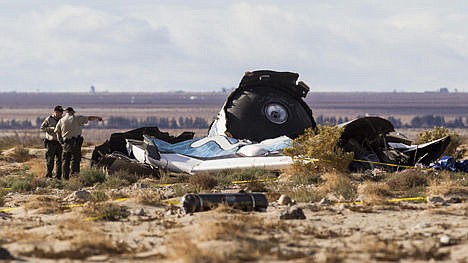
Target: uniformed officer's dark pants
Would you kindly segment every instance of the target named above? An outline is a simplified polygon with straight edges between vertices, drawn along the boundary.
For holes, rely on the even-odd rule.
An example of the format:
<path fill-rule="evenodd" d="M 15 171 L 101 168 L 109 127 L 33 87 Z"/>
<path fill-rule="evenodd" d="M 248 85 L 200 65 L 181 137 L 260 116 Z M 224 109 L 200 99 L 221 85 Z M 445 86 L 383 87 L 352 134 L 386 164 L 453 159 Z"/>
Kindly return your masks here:
<path fill-rule="evenodd" d="M 68 180 L 70 175 L 70 163 L 71 165 L 71 174 L 77 174 L 80 172 L 81 150 L 81 146 L 83 141 L 81 136 L 76 138 L 66 139 L 63 145 L 63 174 L 65 179 Z"/>
<path fill-rule="evenodd" d="M 57 179 L 61 179 L 62 175 L 62 147 L 60 143 L 55 140 L 51 140 L 46 142 L 46 149 L 47 147 L 46 156 L 46 169 L 47 167 L 46 177 L 52 178 L 52 174 L 54 166 L 54 162 L 55 160 L 56 168 L 56 177 Z"/>

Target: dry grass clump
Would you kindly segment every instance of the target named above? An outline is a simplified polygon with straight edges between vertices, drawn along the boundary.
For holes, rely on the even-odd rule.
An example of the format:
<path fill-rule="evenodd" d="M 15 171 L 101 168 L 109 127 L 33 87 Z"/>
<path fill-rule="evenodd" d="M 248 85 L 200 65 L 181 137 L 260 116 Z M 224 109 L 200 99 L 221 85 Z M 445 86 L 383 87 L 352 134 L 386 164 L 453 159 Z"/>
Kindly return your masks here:
<path fill-rule="evenodd" d="M 286 185 L 280 186 L 277 190 L 276 188 L 274 192 L 286 194 L 288 196 L 292 199 L 298 202 L 316 202 L 323 198 L 324 194 L 320 191 L 317 186 L 308 184 L 307 185 L 303 184 L 296 185 Z M 276 197 L 273 199 L 268 198 L 269 201 L 276 201 L 280 195 L 269 195 Z M 271 189 L 268 193 L 272 192 L 274 193 Z"/>
<path fill-rule="evenodd" d="M 92 191 L 90 197 L 90 201 L 93 202 L 101 202 L 109 200 L 109 197 L 106 192 L 100 191 Z"/>
<path fill-rule="evenodd" d="M 468 186 L 463 185 L 462 181 L 456 180 L 456 177 L 451 179 L 451 174 L 448 172 L 444 172 L 440 178 L 434 178 L 430 180 L 429 185 L 426 192 L 430 195 L 440 195 L 444 196 L 449 195 L 468 195 Z"/>
<path fill-rule="evenodd" d="M 106 183 L 105 181 L 106 185 L 110 179 L 111 180 L 114 178 L 118 179 L 123 183 L 119 186 L 127 186 L 136 183 L 140 178 L 137 174 L 129 172 L 130 171 L 124 170 L 118 170 L 111 175 L 106 178 Z"/>
<path fill-rule="evenodd" d="M 421 170 L 415 169 L 410 170 L 404 170 L 403 172 L 390 174 L 384 179 L 386 183 L 389 187 L 390 191 L 400 196 L 407 197 L 412 197 L 420 194 L 424 192 L 426 187 L 429 183 L 427 174 L 424 174 Z"/>
<path fill-rule="evenodd" d="M 25 164 L 29 166 L 29 172 L 35 176 L 37 177 L 41 177 L 45 176 L 46 172 L 46 162 L 45 158 L 34 158 L 25 163 Z M 54 170 L 56 169 L 54 163 Z"/>
<path fill-rule="evenodd" d="M 42 195 L 40 196 L 36 196 L 27 202 L 24 206 L 26 209 L 37 209 L 36 213 L 43 214 L 53 214 L 63 212 L 64 208 L 57 197 L 51 196 L 46 196 Z"/>
<path fill-rule="evenodd" d="M 121 219 L 126 218 L 130 215 L 130 213 L 127 208 L 128 207 L 118 205 L 118 204 L 111 202 L 91 202 L 83 206 L 83 213 L 91 218 L 91 219 L 96 220 L 101 219 L 109 221 L 117 221 Z"/>
<path fill-rule="evenodd" d="M 425 143 L 442 138 L 446 136 L 450 136 L 450 142 L 447 148 L 444 153 L 444 155 L 448 155 L 452 156 L 456 159 L 462 159 L 465 153 L 463 148 L 457 149 L 463 144 L 463 138 L 457 133 L 453 131 L 451 132 L 448 128 L 442 127 L 435 127 L 431 130 L 426 130 L 422 132 L 417 135 L 416 143 L 420 144 Z"/>
<path fill-rule="evenodd" d="M 219 185 L 230 185 L 234 181 L 250 181 L 266 179 L 274 178 L 278 176 L 277 172 L 269 170 L 258 168 L 249 168 L 245 169 L 236 169 L 226 170 L 220 171 L 213 175 L 217 181 Z"/>
<path fill-rule="evenodd" d="M 12 151 L 7 154 L 7 156 L 13 160 L 13 161 L 21 163 L 30 160 L 33 156 L 29 154 L 29 149 L 26 148 L 22 145 L 18 145 L 20 146 L 16 146 Z"/>
<path fill-rule="evenodd" d="M 390 198 L 392 194 L 390 190 L 390 188 L 387 184 L 383 182 L 378 182 L 366 181 L 360 185 L 359 186 L 357 190 L 358 196 L 359 199 L 366 203 L 373 204 L 385 204 L 389 197 Z"/>
<path fill-rule="evenodd" d="M 157 190 L 156 191 L 152 190 L 140 190 L 136 195 L 136 202 L 140 204 L 154 206 L 160 206 L 164 197 L 164 195 L 161 191 Z"/>
<path fill-rule="evenodd" d="M 348 175 L 343 173 L 332 172 L 326 173 L 322 175 L 323 180 L 324 182 L 319 187 L 318 191 L 322 193 L 322 195 L 327 195 L 325 194 L 331 193 L 346 200 L 353 200 L 357 195 L 357 190 L 355 185 L 353 185 Z"/>
<path fill-rule="evenodd" d="M 106 180 L 106 176 L 103 170 L 91 167 L 92 168 L 85 168 L 81 170 L 79 175 L 78 176 L 78 177 L 84 186 L 93 186 L 98 183 L 102 183 Z"/>
<path fill-rule="evenodd" d="M 190 177 L 189 179 L 189 183 L 193 185 L 195 188 L 197 192 L 204 190 L 210 190 L 214 188 L 218 183 L 217 181 L 214 177 L 207 173 L 200 173 L 202 174 L 197 174 Z"/>
<path fill-rule="evenodd" d="M 344 152 L 339 146 L 341 135 L 344 129 L 337 126 L 317 125 L 318 132 L 317 135 L 313 129 L 308 129 L 300 136 L 293 141 L 293 147 L 285 149 L 285 153 L 295 159 L 294 167 L 298 167 L 297 172 L 307 173 L 312 171 L 327 172 L 339 171 L 343 172 L 346 171 L 353 158 L 353 153 Z"/>
<path fill-rule="evenodd" d="M 8 191 L 2 188 L 0 188 L 0 206 L 4 206 L 5 202 L 5 198 L 4 200 L 5 197 L 8 192 Z"/>
<path fill-rule="evenodd" d="M 84 185 L 82 181 L 79 177 L 75 176 L 72 176 L 69 180 L 63 180 L 62 183 L 64 189 L 72 191 L 76 191 L 84 187 Z"/>
<path fill-rule="evenodd" d="M 34 190 L 37 188 L 44 188 L 48 186 L 48 185 L 45 178 L 40 177 L 36 177 L 32 175 L 21 175 L 15 176 L 11 175 L 2 179 L 0 183 L 0 186 L 7 188 L 11 188 L 12 191 L 21 192 L 25 192 Z"/>

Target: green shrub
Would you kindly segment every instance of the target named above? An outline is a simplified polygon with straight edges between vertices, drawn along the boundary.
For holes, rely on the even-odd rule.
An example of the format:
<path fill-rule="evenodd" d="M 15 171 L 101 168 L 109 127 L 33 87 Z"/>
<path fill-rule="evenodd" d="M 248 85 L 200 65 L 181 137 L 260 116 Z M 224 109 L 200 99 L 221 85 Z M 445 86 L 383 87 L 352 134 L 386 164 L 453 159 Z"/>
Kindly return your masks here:
<path fill-rule="evenodd" d="M 267 170 L 259 168 L 248 168 L 246 169 L 223 170 L 218 172 L 213 175 L 217 181 L 219 185 L 230 185 L 234 181 L 247 181 L 258 180 L 277 177 L 277 173 L 275 171 Z"/>
<path fill-rule="evenodd" d="M 101 186 L 105 188 L 117 188 L 124 187 L 129 185 L 129 182 L 125 180 L 118 177 L 112 175 L 107 178 L 106 179 L 106 180 Z"/>
<path fill-rule="evenodd" d="M 162 193 L 163 192 L 157 191 L 145 190 L 147 191 L 142 191 L 138 192 L 136 197 L 137 203 L 145 205 L 155 206 L 159 206 L 162 204 L 162 200 L 164 197 Z"/>
<path fill-rule="evenodd" d="M 32 185 L 33 176 L 26 176 L 22 177 L 17 177 L 11 178 L 11 185 L 12 191 L 22 192 L 29 191 L 33 190 L 34 188 L 33 183 Z"/>
<path fill-rule="evenodd" d="M 78 177 L 83 185 L 86 186 L 92 186 L 98 183 L 102 183 L 106 180 L 106 176 L 104 172 L 100 169 L 94 168 L 86 168 L 81 171 Z"/>
<path fill-rule="evenodd" d="M 320 172 L 347 171 L 349 165 L 353 158 L 353 153 L 344 152 L 338 145 L 339 145 L 341 135 L 344 129 L 338 126 L 318 125 L 317 128 L 318 132 L 317 135 L 313 129 L 308 129 L 300 136 L 293 141 L 292 147 L 285 149 L 285 153 L 294 159 L 294 167 L 298 173 Z"/>
<path fill-rule="evenodd" d="M 130 213 L 126 207 L 110 202 L 92 202 L 83 207 L 83 211 L 86 215 L 90 216 L 94 219 L 100 219 L 112 221 L 116 221 L 120 219 L 128 217 Z"/>
<path fill-rule="evenodd" d="M 132 184 L 136 183 L 139 179 L 139 177 L 137 174 L 128 172 L 129 171 L 124 170 L 120 170 L 116 172 L 112 175 L 118 178 L 119 178 L 128 182 L 128 184 Z"/>
<path fill-rule="evenodd" d="M 84 187 L 84 185 L 80 177 L 74 177 L 76 176 L 72 177 L 68 180 L 63 180 L 62 184 L 64 189 L 72 191 L 76 191 Z"/>
<path fill-rule="evenodd" d="M 448 128 L 442 127 L 435 127 L 431 130 L 427 130 L 423 131 L 418 134 L 416 139 L 416 143 L 419 144 L 430 142 L 450 135 L 450 142 L 447 148 L 444 153 L 444 155 L 448 155 L 452 156 L 457 159 L 463 158 L 465 150 L 461 149 L 456 149 L 463 143 L 463 139 L 460 135 L 453 131 L 451 132 Z"/>
<path fill-rule="evenodd" d="M 106 201 L 110 198 L 108 196 L 105 192 L 101 191 L 93 191 L 92 193 L 91 191 L 91 196 L 90 200 L 93 202 L 101 202 Z"/>

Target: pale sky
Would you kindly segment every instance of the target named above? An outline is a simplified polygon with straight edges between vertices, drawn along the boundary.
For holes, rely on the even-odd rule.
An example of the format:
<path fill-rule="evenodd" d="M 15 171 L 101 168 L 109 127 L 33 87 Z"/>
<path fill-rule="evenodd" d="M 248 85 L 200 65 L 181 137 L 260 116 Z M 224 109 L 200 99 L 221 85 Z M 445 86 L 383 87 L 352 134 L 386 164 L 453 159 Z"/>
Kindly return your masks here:
<path fill-rule="evenodd" d="M 184 90 L 189 91 L 217 91 L 223 88 L 236 87 L 245 71 L 263 69 L 298 72 L 313 91 L 415 91 L 436 90 L 442 87 L 468 92 L 468 1 L 376 1 L 372 0 L 320 1 L 257 1 L 131 0 L 91 0 L 70 1 L 38 0 L 0 0 L 0 92 L 73 91 L 88 91 L 93 84 L 97 91 L 126 92 L 140 91 L 147 92 Z"/>

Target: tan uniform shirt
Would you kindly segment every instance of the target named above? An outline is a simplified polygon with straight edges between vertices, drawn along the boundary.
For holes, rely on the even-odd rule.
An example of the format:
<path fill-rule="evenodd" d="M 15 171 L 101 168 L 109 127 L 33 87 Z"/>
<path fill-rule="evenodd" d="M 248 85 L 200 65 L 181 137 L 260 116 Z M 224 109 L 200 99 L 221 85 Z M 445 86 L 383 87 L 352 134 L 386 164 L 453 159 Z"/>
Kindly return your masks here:
<path fill-rule="evenodd" d="M 41 131 L 45 132 L 45 138 L 48 140 L 58 140 L 57 134 L 54 131 L 57 124 L 60 118 L 52 116 L 50 116 L 46 118 L 41 125 L 40 128 Z"/>
<path fill-rule="evenodd" d="M 89 121 L 87 116 L 73 115 L 69 115 L 67 112 L 59 121 L 55 129 L 55 132 L 64 139 L 69 139 L 73 137 L 77 137 L 81 135 L 82 131 L 82 130 L 81 126 Z"/>

